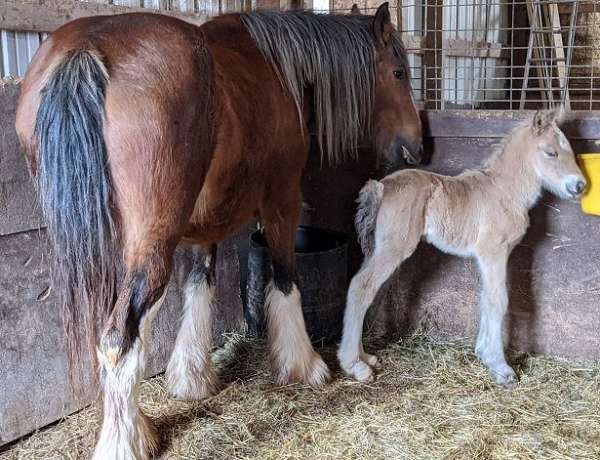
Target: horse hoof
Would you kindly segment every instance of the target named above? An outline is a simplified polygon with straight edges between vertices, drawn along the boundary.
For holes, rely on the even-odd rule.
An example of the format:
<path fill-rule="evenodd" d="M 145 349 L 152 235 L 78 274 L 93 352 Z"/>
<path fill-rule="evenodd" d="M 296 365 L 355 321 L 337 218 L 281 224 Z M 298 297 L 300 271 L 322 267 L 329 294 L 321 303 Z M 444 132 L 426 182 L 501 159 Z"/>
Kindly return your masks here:
<path fill-rule="evenodd" d="M 220 391 L 220 383 L 218 378 L 214 372 L 212 376 L 203 375 L 202 377 L 195 376 L 187 379 L 187 380 L 177 378 L 171 374 L 167 375 L 167 388 L 170 395 L 174 398 L 180 400 L 195 401 L 203 400 L 215 395 Z"/>
<path fill-rule="evenodd" d="M 170 361 L 166 373 L 166 383 L 169 394 L 176 399 L 183 400 L 202 400 L 217 394 L 220 388 L 219 378 L 210 364 L 206 364 L 202 366 L 195 365 L 188 361 L 180 362 Z"/>
<path fill-rule="evenodd" d="M 140 412 L 138 423 L 132 426 L 122 427 L 119 425 L 119 421 L 114 421 L 115 425 L 105 430 L 104 425 L 95 449 L 92 459 L 97 460 L 131 459 L 142 460 L 148 460 L 155 457 L 158 453 L 160 445 L 160 438 L 156 427 L 150 418 Z"/>
<path fill-rule="evenodd" d="M 372 368 L 368 364 L 363 361 L 359 360 L 350 366 L 342 366 L 342 368 L 347 375 L 352 378 L 362 383 L 369 383 L 374 381 L 374 374 Z"/>
<path fill-rule="evenodd" d="M 519 384 L 518 378 L 516 374 L 513 369 L 508 366 L 502 368 L 497 370 L 490 370 L 492 377 L 496 384 L 500 386 L 509 389 L 514 388 Z"/>
<path fill-rule="evenodd" d="M 307 364 L 295 366 L 295 368 L 279 370 L 276 380 L 278 384 L 283 385 L 294 383 L 300 383 L 307 384 L 313 387 L 321 387 L 330 381 L 330 372 L 327 366 L 320 356 L 315 352 L 313 352 L 313 356 Z"/>
<path fill-rule="evenodd" d="M 306 383 L 314 387 L 319 387 L 324 385 L 329 382 L 331 378 L 329 369 L 328 367 L 319 355 L 315 353 L 315 355 L 313 359 L 312 368 L 309 379 L 304 383 Z"/>
<path fill-rule="evenodd" d="M 373 367 L 377 367 L 379 364 L 379 359 L 374 355 L 365 352 L 361 353 L 361 360 L 368 364 L 369 366 Z"/>

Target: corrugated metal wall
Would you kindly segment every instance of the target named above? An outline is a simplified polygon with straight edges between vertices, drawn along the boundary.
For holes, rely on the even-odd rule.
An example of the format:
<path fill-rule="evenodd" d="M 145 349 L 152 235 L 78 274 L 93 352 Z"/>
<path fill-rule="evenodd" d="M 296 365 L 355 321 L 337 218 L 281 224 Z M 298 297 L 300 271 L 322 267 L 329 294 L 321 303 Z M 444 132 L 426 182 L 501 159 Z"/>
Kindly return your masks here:
<path fill-rule="evenodd" d="M 506 63 L 497 58 L 487 57 L 470 57 L 444 56 L 442 85 L 444 102 L 455 104 L 477 106 L 478 101 L 487 101 L 504 100 L 507 94 L 503 90 L 506 80 Z M 493 2 L 488 0 L 450 0 L 444 2 L 443 27 L 443 39 L 468 40 L 472 42 L 493 43 L 506 43 L 506 32 L 509 25 L 508 19 L 509 5 L 497 0 Z"/>
<path fill-rule="evenodd" d="M 0 30 L 0 77 L 6 78 L 23 76 L 30 61 L 40 44 L 47 34 L 28 32 L 20 32 Z M 184 12 L 206 12 L 210 15 L 215 15 L 224 12 L 241 10 L 243 0 L 200 0 L 112 0 L 112 4 L 133 7 L 141 7 L 151 9 L 159 9 L 176 10 Z M 109 3 L 105 0 L 89 0 L 93 3 Z"/>
<path fill-rule="evenodd" d="M 0 30 L 0 54 L 2 58 L 0 62 L 0 75 L 2 78 L 11 77 L 16 77 L 24 75 L 27 66 L 42 41 L 45 37 L 45 34 L 29 32 L 20 32 Z"/>

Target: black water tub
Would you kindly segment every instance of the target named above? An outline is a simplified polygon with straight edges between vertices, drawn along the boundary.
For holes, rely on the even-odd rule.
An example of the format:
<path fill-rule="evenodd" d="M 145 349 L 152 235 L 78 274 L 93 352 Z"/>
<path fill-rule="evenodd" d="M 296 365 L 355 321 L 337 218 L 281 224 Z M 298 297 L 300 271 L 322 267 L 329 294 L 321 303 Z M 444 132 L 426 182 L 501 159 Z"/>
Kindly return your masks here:
<path fill-rule="evenodd" d="M 338 339 L 341 335 L 343 315 L 348 284 L 348 238 L 342 234 L 312 227 L 300 226 L 295 235 L 295 248 L 297 279 L 298 287 L 302 297 L 303 313 L 309 335 L 313 341 L 331 342 Z M 250 334 L 263 335 L 265 327 L 265 314 L 264 309 L 265 289 L 272 277 L 270 253 L 263 234 L 259 229 L 250 235 L 248 263 L 246 318 Z"/>

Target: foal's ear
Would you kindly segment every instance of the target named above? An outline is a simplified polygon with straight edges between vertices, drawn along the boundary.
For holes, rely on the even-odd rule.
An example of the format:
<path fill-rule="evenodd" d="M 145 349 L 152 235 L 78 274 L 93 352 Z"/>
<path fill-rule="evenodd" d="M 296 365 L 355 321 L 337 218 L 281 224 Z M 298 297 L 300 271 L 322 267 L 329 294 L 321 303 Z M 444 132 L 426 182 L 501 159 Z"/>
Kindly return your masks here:
<path fill-rule="evenodd" d="M 349 14 L 352 15 L 360 15 L 362 14 L 359 8 L 355 2 L 352 6 L 352 7 Z"/>
<path fill-rule="evenodd" d="M 535 114 L 533 119 L 532 126 L 533 133 L 536 135 L 540 135 L 547 130 L 557 118 L 557 111 L 553 110 L 538 110 Z"/>
<path fill-rule="evenodd" d="M 393 31 L 393 27 L 390 15 L 388 2 L 384 2 L 377 10 L 374 18 L 373 25 L 373 32 L 377 40 L 380 44 L 384 46 L 388 44 L 391 38 Z"/>

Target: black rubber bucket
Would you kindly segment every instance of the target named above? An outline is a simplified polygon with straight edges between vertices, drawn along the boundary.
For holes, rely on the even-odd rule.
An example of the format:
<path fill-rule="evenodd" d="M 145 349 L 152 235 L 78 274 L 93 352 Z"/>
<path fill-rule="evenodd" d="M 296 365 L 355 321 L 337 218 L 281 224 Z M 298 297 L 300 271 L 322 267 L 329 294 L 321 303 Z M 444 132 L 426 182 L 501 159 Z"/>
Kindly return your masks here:
<path fill-rule="evenodd" d="M 348 284 L 348 240 L 346 236 L 339 233 L 312 227 L 300 226 L 295 235 L 295 247 L 297 282 L 302 299 L 302 307 L 307 330 L 312 341 L 332 342 L 340 338 L 342 329 L 343 315 Z M 250 335 L 263 335 L 265 328 L 265 314 L 264 309 L 265 289 L 272 277 L 270 253 L 262 231 L 256 231 L 250 235 L 248 263 L 246 318 Z"/>

